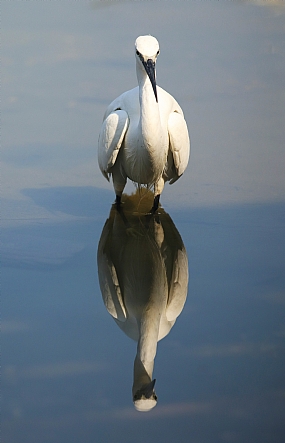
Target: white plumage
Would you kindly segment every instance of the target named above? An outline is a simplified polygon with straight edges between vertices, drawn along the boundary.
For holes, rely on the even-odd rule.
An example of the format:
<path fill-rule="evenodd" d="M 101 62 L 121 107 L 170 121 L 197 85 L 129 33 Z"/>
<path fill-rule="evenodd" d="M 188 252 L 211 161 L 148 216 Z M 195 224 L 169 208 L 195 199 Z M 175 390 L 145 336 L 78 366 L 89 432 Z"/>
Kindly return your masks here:
<path fill-rule="evenodd" d="M 187 167 L 190 151 L 190 144 L 187 127 L 181 108 L 173 97 L 164 90 L 156 85 L 155 63 L 159 52 L 159 43 L 153 36 L 139 36 L 135 42 L 136 56 L 136 67 L 138 83 L 137 87 L 124 93 L 114 100 L 107 108 L 99 137 L 98 150 L 98 158 L 99 166 L 104 176 L 109 180 L 109 176 L 112 175 L 118 209 L 121 202 L 121 196 L 128 178 L 139 185 L 154 186 L 154 202 L 151 212 L 155 212 L 158 207 L 160 195 L 166 181 L 173 183 L 181 176 Z"/>

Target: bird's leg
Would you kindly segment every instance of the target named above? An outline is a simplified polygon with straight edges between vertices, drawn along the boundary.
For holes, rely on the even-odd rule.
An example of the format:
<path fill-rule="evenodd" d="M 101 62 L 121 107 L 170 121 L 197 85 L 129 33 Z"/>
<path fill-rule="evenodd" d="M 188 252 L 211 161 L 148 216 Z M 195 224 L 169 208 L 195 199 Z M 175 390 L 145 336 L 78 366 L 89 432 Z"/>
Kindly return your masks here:
<path fill-rule="evenodd" d="M 155 196 L 154 199 L 153 206 L 150 212 L 152 214 L 153 214 L 157 211 L 159 204 L 160 194 L 159 194 Z"/>
<path fill-rule="evenodd" d="M 112 169 L 112 174 L 113 184 L 115 192 L 116 198 L 115 202 L 117 211 L 120 211 L 121 203 L 121 198 L 125 185 L 126 185 L 127 177 L 120 166 L 120 162 L 117 161 Z"/>
<path fill-rule="evenodd" d="M 153 214 L 157 211 L 159 204 L 160 196 L 163 190 L 164 186 L 164 181 L 163 177 L 160 177 L 156 183 L 154 185 L 154 196 L 153 206 L 150 212 L 152 214 Z"/>
<path fill-rule="evenodd" d="M 119 212 L 121 208 L 121 197 L 120 195 L 116 195 L 116 201 L 115 199 L 116 208 Z"/>

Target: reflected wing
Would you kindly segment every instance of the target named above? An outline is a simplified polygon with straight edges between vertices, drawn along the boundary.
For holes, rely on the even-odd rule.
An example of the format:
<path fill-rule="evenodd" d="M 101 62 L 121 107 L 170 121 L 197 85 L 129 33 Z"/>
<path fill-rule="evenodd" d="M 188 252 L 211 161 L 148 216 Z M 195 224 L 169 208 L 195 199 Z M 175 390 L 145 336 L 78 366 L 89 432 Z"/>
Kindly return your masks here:
<path fill-rule="evenodd" d="M 108 174 L 110 170 L 110 168 L 114 165 L 128 126 L 129 120 L 128 115 L 125 111 L 121 110 L 117 110 L 108 115 L 108 116 L 103 122 L 99 137 L 98 148 L 98 161 L 100 169 L 103 175 L 109 180 Z"/>
<path fill-rule="evenodd" d="M 123 301 L 116 270 L 113 264 L 108 262 L 105 255 L 102 258 L 99 280 L 100 278 L 100 285 L 103 298 L 106 308 L 112 317 L 120 321 L 124 322 L 127 317 L 125 307 Z"/>
<path fill-rule="evenodd" d="M 188 261 L 186 252 L 185 248 L 177 250 L 177 255 L 173 263 L 173 269 L 172 274 L 166 311 L 166 316 L 168 321 L 172 321 L 176 319 L 181 313 L 185 303 L 187 295 L 188 285 Z"/>
<path fill-rule="evenodd" d="M 116 268 L 108 256 L 108 250 L 110 240 L 108 237 L 110 230 L 109 226 L 110 220 L 107 220 L 105 225 L 99 242 L 97 259 L 98 265 L 99 282 L 101 291 L 106 308 L 112 317 L 122 322 L 126 322 L 127 315 L 123 300 L 117 275 Z"/>
<path fill-rule="evenodd" d="M 188 163 L 190 152 L 190 143 L 187 126 L 183 116 L 177 112 L 174 112 L 170 114 L 168 121 L 168 129 L 170 144 L 170 149 L 172 153 L 176 172 L 177 176 L 176 176 L 170 180 L 170 184 L 174 183 L 178 178 L 182 175 L 186 168 Z"/>

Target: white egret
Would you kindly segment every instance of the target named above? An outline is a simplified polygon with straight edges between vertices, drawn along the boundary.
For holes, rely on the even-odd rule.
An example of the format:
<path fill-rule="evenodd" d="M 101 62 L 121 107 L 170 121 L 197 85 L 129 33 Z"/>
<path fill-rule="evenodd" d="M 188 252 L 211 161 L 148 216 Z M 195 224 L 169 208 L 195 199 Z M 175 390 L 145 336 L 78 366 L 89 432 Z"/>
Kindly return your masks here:
<path fill-rule="evenodd" d="M 109 105 L 105 113 L 98 144 L 98 162 L 102 173 L 108 179 L 112 175 L 117 207 L 120 207 L 122 193 L 128 178 L 139 185 L 154 186 L 154 200 L 151 212 L 155 212 L 158 207 L 160 195 L 166 181 L 173 183 L 181 176 L 187 167 L 190 151 L 190 142 L 187 127 L 182 110 L 176 100 L 168 93 L 156 85 L 156 76 L 155 65 L 159 50 L 158 40 L 149 35 L 137 37 L 135 44 L 136 69 L 139 86 L 122 94 Z"/>
<path fill-rule="evenodd" d="M 102 232 L 98 248 L 98 270 L 100 287 L 106 308 L 121 329 L 131 338 L 137 341 L 137 350 L 134 362 L 133 399 L 135 408 L 140 411 L 147 411 L 153 408 L 157 402 L 157 398 L 154 388 L 155 381 L 152 377 L 157 346 L 157 342 L 168 334 L 182 310 L 187 296 L 188 280 L 188 264 L 187 255 L 181 238 L 171 218 L 162 209 L 159 215 L 149 219 L 136 212 L 122 213 L 113 208 Z M 129 204 L 126 200 L 125 207 Z"/>

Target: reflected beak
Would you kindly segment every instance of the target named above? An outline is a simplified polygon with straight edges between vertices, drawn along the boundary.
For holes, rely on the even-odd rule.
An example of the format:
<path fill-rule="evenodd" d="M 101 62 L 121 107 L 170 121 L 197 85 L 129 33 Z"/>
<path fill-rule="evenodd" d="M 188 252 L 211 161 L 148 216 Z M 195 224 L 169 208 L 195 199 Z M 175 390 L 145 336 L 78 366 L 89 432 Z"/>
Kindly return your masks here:
<path fill-rule="evenodd" d="M 142 62 L 144 67 L 151 82 L 154 93 L 156 100 L 156 102 L 158 102 L 157 93 L 156 81 L 155 76 L 155 63 L 152 59 L 148 59 L 147 62 L 143 61 Z"/>
<path fill-rule="evenodd" d="M 156 380 L 156 379 L 152 380 L 148 385 L 144 386 L 143 391 L 143 392 L 146 398 L 150 398 L 153 395 L 154 391 L 154 387 Z"/>

